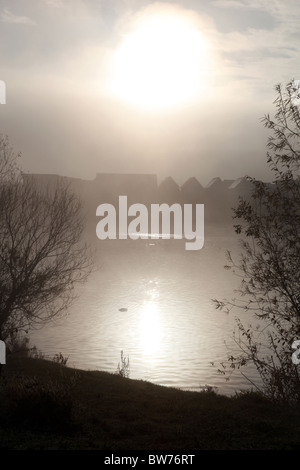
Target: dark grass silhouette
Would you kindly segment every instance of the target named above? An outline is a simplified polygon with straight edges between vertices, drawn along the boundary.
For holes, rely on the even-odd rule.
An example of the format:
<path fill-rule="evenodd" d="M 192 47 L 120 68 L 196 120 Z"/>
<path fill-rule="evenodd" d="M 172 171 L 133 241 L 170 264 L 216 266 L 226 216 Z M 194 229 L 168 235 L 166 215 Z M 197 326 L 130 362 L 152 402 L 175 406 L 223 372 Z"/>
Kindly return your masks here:
<path fill-rule="evenodd" d="M 299 427 L 300 421 L 300 407 L 276 406 L 256 393 L 249 392 L 232 397 L 221 396 L 212 391 L 187 392 L 172 388 L 158 386 L 144 381 L 127 379 L 119 375 L 104 372 L 75 370 L 50 361 L 10 355 L 0 385 L 0 449 L 49 449 L 160 450 L 249 449 L 300 449 Z"/>

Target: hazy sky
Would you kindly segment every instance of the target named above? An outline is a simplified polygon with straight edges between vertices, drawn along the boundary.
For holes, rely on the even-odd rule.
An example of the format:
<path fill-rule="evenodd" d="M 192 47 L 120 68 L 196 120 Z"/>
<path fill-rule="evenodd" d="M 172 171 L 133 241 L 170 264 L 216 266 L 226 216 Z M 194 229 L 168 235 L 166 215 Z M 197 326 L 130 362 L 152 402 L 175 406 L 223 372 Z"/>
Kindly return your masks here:
<path fill-rule="evenodd" d="M 265 158 L 267 133 L 259 119 L 266 113 L 273 114 L 274 86 L 279 82 L 284 84 L 293 78 L 300 79 L 300 2 L 296 0 L 194 0 L 159 2 L 134 0 L 0 0 L 0 79 L 6 82 L 6 105 L 0 105 L 0 132 L 7 134 L 16 151 L 22 151 L 22 165 L 25 170 L 40 173 L 56 173 L 92 180 L 97 172 L 156 173 L 160 179 L 170 175 L 181 185 L 189 176 L 196 176 L 204 186 L 214 177 L 234 178 L 248 174 L 265 179 L 270 177 Z"/>

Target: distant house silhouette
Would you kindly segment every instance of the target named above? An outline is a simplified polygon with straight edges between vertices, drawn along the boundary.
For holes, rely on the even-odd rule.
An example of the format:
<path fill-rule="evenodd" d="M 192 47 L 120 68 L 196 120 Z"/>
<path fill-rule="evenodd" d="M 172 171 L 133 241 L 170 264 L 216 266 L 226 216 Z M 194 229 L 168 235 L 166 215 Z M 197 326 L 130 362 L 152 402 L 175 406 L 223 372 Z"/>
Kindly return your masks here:
<path fill-rule="evenodd" d="M 226 221 L 230 220 L 231 215 L 231 196 L 229 190 L 230 185 L 235 181 L 233 180 L 227 180 L 223 181 L 220 177 L 216 177 L 211 180 L 205 188 L 205 195 L 204 199 L 205 209 L 205 213 L 206 221 L 214 224 L 223 223 Z"/>
<path fill-rule="evenodd" d="M 212 190 L 217 189 L 223 186 L 223 183 L 220 177 L 216 177 L 212 179 L 205 187 L 206 190 Z"/>
<path fill-rule="evenodd" d="M 242 177 L 235 180 L 230 184 L 228 188 L 230 193 L 234 194 L 233 198 L 237 200 L 238 196 L 242 196 L 247 199 L 250 195 L 253 188 L 253 184 L 245 177 Z"/>
<path fill-rule="evenodd" d="M 24 183 L 30 184 L 34 184 L 38 189 L 46 189 L 55 187 L 56 185 L 62 181 L 63 181 L 63 177 L 59 175 L 55 174 L 38 174 L 22 173 L 22 176 Z"/>
<path fill-rule="evenodd" d="M 56 188 L 60 184 L 70 187 L 74 192 L 78 193 L 82 193 L 89 182 L 79 178 L 75 178 L 53 174 L 38 174 L 22 173 L 23 182 L 29 184 L 33 184 L 40 190 L 52 190 Z"/>
<path fill-rule="evenodd" d="M 160 204 L 163 203 L 171 204 L 176 203 L 182 203 L 181 191 L 179 185 L 174 181 L 172 177 L 167 177 L 167 178 L 163 180 L 160 184 L 158 188 L 158 201 Z"/>
<path fill-rule="evenodd" d="M 128 204 L 141 203 L 147 205 L 151 204 L 157 192 L 157 176 L 153 174 L 130 174 L 98 173 L 92 183 L 93 184 L 94 192 L 98 199 L 98 204 L 103 203 L 107 203 L 118 204 L 118 196 L 127 196 Z"/>
<path fill-rule="evenodd" d="M 204 194 L 204 189 L 200 182 L 194 177 L 190 177 L 181 187 L 181 194 L 182 202 L 186 204 L 192 204 L 201 203 L 203 202 Z"/>
<path fill-rule="evenodd" d="M 135 203 L 145 204 L 149 209 L 152 203 L 165 203 L 171 205 L 175 203 L 184 204 L 205 204 L 205 224 L 232 223 L 233 207 L 236 207 L 239 195 L 247 199 L 251 193 L 252 183 L 245 177 L 234 179 L 227 179 L 223 180 L 219 177 L 214 177 L 204 188 L 196 177 L 191 177 L 180 187 L 171 176 L 165 178 L 158 186 L 156 174 L 130 174 L 108 173 L 97 173 L 93 180 L 86 180 L 52 174 L 31 174 L 23 173 L 23 182 L 30 184 L 35 184 L 40 190 L 50 190 L 60 183 L 65 184 L 83 199 L 88 225 L 94 229 L 96 214 L 96 208 L 101 204 L 106 203 L 113 204 L 118 213 L 119 196 L 127 196 L 128 206 Z"/>

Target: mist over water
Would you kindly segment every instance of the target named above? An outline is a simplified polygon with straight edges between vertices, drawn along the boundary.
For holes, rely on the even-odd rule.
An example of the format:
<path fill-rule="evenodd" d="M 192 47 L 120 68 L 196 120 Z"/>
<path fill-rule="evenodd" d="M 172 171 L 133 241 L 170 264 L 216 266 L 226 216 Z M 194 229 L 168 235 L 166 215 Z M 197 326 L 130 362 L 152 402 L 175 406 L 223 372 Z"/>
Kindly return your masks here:
<path fill-rule="evenodd" d="M 84 369 L 115 372 L 120 361 L 121 349 L 130 360 L 130 378 L 146 380 L 158 384 L 192 390 L 199 390 L 206 385 L 216 387 L 220 393 L 231 394 L 242 388 L 249 387 L 249 383 L 238 373 L 234 373 L 229 381 L 218 373 L 219 363 L 226 360 L 228 347 L 233 346 L 232 336 L 236 315 L 243 318 L 244 312 L 237 311 L 229 314 L 216 310 L 211 298 L 232 298 L 234 288 L 238 287 L 238 280 L 232 273 L 225 270 L 227 248 L 237 255 L 240 250 L 234 233 L 229 231 L 222 234 L 218 228 L 214 234 L 206 238 L 202 250 L 190 252 L 184 249 L 184 240 L 108 240 L 97 243 L 96 262 L 97 269 L 85 284 L 77 290 L 78 298 L 69 311 L 69 315 L 31 334 L 31 343 L 49 357 L 59 352 L 69 357 L 68 365 Z M 247 373 L 253 378 L 256 372 L 252 370 Z"/>

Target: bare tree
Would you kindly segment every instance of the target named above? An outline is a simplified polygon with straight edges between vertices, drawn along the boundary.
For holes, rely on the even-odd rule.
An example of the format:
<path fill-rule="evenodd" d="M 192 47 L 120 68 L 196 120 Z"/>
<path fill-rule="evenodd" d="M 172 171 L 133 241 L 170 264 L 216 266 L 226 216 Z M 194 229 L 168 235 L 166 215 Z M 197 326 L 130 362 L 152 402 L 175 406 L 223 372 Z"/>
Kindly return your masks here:
<path fill-rule="evenodd" d="M 228 252 L 229 263 L 227 267 L 233 270 L 241 279 L 240 288 L 237 292 L 237 297 L 232 301 L 216 301 L 216 308 L 225 309 L 239 308 L 248 314 L 250 323 L 246 324 L 238 319 L 234 338 L 238 347 L 237 351 L 231 352 L 228 358 L 230 370 L 242 367 L 250 363 L 254 364 L 258 372 L 260 380 L 252 384 L 272 400 L 292 403 L 300 401 L 300 383 L 299 370 L 292 360 L 292 345 L 295 340 L 300 339 L 300 182 L 300 111 L 293 99 L 293 81 L 283 89 L 281 85 L 276 86 L 277 97 L 275 101 L 276 113 L 272 120 L 268 114 L 263 119 L 264 124 L 271 132 L 268 142 L 267 162 L 274 176 L 273 182 L 269 184 L 250 178 L 253 185 L 253 192 L 249 200 L 241 199 L 235 211 L 235 217 L 238 221 L 235 227 L 237 233 L 243 235 L 242 244 L 243 252 L 236 262 Z"/>
<path fill-rule="evenodd" d="M 16 331 L 28 330 L 36 325 L 45 323 L 60 314 L 64 313 L 74 298 L 74 287 L 76 283 L 84 281 L 91 270 L 91 259 L 88 248 L 82 240 L 84 225 L 80 200 L 66 187 L 59 184 L 51 188 L 39 188 L 29 182 L 25 181 L 17 170 L 15 155 L 6 138 L 0 137 L 0 144 L 0 263 L 0 339 L 5 340 Z"/>

